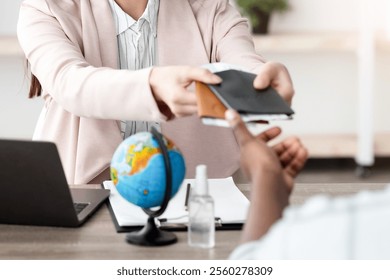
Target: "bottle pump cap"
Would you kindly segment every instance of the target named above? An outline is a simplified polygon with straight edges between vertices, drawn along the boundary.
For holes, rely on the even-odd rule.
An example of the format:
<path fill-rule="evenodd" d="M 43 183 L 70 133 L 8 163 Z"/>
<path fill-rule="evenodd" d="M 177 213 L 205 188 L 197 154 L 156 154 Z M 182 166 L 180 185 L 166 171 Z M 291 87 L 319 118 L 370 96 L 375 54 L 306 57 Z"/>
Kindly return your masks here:
<path fill-rule="evenodd" d="M 195 189 L 195 193 L 198 195 L 208 195 L 209 193 L 208 187 L 207 170 L 207 166 L 205 165 L 198 165 L 196 168 L 196 176 Z"/>

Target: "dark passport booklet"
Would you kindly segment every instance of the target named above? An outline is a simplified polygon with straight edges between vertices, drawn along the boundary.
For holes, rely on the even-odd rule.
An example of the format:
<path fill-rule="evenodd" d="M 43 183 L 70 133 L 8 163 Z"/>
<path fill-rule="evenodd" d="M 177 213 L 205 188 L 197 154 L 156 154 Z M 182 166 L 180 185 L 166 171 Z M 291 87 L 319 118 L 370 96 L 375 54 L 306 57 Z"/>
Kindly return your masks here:
<path fill-rule="evenodd" d="M 229 107 L 239 112 L 244 122 L 282 120 L 285 119 L 291 119 L 294 112 L 278 93 L 272 87 L 262 90 L 256 90 L 253 86 L 253 82 L 256 76 L 252 73 L 235 70 L 228 70 L 214 73 L 222 78 L 223 82 L 221 84 L 215 85 L 196 83 L 196 93 L 198 101 L 198 113 L 204 124 L 225 126 L 224 113 Z"/>

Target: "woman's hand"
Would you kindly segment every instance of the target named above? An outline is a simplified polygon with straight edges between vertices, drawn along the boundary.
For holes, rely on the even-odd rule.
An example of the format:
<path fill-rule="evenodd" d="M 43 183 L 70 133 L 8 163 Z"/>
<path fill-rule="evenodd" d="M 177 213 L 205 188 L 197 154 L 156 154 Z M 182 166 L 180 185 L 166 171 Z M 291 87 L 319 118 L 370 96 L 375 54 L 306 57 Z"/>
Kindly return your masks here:
<path fill-rule="evenodd" d="M 188 90 L 188 86 L 195 81 L 212 84 L 217 84 L 222 82 L 221 78 L 206 69 L 198 67 L 182 66 L 170 66 L 166 67 L 154 67 L 150 76 L 149 82 L 157 103 L 161 103 L 162 102 L 168 106 L 173 115 L 179 117 L 195 114 L 197 111 L 197 103 L 195 93 Z M 170 114 L 163 112 L 165 115 L 169 116 Z"/>
<path fill-rule="evenodd" d="M 274 88 L 283 98 L 290 106 L 294 94 L 294 90 L 291 78 L 289 73 L 286 67 L 280 63 L 272 62 L 267 62 L 262 66 L 260 70 L 257 74 L 257 76 L 254 81 L 254 88 L 259 89 L 264 89 L 270 86 Z"/>

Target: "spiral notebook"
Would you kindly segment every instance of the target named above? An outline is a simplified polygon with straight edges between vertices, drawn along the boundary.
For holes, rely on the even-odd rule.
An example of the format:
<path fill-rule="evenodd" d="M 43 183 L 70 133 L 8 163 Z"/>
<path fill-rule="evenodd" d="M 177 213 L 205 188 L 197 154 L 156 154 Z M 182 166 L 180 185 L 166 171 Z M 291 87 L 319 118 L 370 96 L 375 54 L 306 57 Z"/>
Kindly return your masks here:
<path fill-rule="evenodd" d="M 210 195 L 214 198 L 215 210 L 215 222 L 217 230 L 241 229 L 246 219 L 247 212 L 249 205 L 249 201 L 242 193 L 235 184 L 232 177 L 221 179 L 209 179 L 209 189 Z M 104 189 L 107 189 L 111 191 L 108 204 L 110 212 L 114 222 L 117 232 L 126 232 L 136 230 L 145 225 L 148 216 L 144 213 L 142 209 L 126 201 L 118 192 L 112 181 L 104 181 L 102 185 Z M 188 213 L 186 205 L 186 197 L 188 197 L 187 186 L 188 184 L 192 186 L 195 184 L 195 179 L 185 179 L 178 192 L 171 200 L 164 214 L 156 219 L 158 226 L 164 229 L 178 231 L 187 229 L 188 217 Z"/>

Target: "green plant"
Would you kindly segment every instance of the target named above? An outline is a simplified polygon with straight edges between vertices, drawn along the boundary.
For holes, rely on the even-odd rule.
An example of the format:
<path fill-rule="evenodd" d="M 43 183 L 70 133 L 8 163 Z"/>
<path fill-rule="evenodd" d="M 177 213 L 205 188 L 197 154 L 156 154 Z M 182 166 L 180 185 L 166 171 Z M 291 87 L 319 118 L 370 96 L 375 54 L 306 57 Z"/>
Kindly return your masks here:
<path fill-rule="evenodd" d="M 261 19 L 258 14 L 270 15 L 273 11 L 283 12 L 289 9 L 288 0 L 236 0 L 237 4 L 242 8 L 243 12 L 247 15 L 253 26 L 257 26 L 261 24 Z"/>

